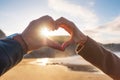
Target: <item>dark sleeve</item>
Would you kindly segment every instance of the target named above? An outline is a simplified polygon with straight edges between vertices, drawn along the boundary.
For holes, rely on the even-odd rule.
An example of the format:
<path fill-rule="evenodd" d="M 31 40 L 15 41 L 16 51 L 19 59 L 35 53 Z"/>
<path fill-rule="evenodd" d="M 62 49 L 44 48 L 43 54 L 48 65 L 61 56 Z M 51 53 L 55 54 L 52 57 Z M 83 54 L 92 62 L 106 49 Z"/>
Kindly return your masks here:
<path fill-rule="evenodd" d="M 0 40 L 0 76 L 8 70 L 14 66 L 18 63 L 20 62 L 23 57 L 23 55 L 26 53 L 24 53 L 22 48 L 20 44 L 16 41 L 11 39 L 2 39 L 4 40 Z"/>
<path fill-rule="evenodd" d="M 100 69 L 105 73 L 112 77 L 112 78 L 116 80 L 120 79 L 120 58 L 115 55 L 109 51 L 107 50 L 98 43 L 93 40 L 92 39 L 88 37 L 88 39 L 84 46 L 83 46 L 81 49 L 79 45 L 77 49 L 79 55 L 80 55 L 85 59 Z"/>

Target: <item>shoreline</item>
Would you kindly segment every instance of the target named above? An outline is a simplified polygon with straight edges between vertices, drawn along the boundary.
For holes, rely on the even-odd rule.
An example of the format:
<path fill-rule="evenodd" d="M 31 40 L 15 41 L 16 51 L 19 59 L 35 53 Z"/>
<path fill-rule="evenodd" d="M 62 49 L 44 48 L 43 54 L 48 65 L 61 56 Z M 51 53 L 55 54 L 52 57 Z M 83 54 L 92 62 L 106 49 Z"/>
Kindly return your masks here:
<path fill-rule="evenodd" d="M 68 61 L 64 61 L 67 63 L 59 64 L 52 64 L 44 65 L 40 65 L 39 62 L 35 62 L 38 60 L 36 59 L 23 59 L 20 64 L 19 64 L 10 70 L 0 78 L 0 80 L 80 80 L 78 79 L 83 80 L 113 80 L 106 75 L 100 71 L 92 65 L 89 63 L 85 61 L 81 58 L 78 57 L 76 61 L 77 62 L 74 64 L 71 63 L 73 62 L 75 62 L 76 57 L 73 57 L 73 61 L 68 64 L 69 60 L 71 60 L 70 58 L 62 59 L 62 61 L 66 60 Z M 57 57 L 56 62 L 55 61 L 55 59 L 51 59 L 51 61 L 55 62 L 56 63 L 60 61 Z M 76 64 L 77 63 L 78 63 L 77 61 L 78 60 L 80 61 L 79 64 Z M 36 64 L 33 64 L 34 63 Z"/>

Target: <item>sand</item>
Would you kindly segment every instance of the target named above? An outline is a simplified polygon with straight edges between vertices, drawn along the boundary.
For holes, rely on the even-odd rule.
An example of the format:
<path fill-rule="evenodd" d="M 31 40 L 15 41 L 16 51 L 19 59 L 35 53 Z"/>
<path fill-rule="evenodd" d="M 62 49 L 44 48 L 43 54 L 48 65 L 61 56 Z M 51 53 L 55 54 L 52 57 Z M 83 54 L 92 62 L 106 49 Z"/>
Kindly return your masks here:
<path fill-rule="evenodd" d="M 59 61 L 59 59 L 55 60 L 58 62 L 54 62 L 53 60 L 54 64 L 50 63 L 47 65 L 39 65 L 41 64 L 40 62 L 36 62 L 36 59 L 24 59 L 16 66 L 3 75 L 0 79 L 1 80 L 112 80 L 111 78 L 106 75 L 90 64 L 86 62 L 82 59 L 80 57 L 80 62 L 82 62 L 82 64 L 74 64 L 66 62 L 67 63 L 62 62 L 58 63 Z M 74 62 L 73 60 L 72 62 Z"/>

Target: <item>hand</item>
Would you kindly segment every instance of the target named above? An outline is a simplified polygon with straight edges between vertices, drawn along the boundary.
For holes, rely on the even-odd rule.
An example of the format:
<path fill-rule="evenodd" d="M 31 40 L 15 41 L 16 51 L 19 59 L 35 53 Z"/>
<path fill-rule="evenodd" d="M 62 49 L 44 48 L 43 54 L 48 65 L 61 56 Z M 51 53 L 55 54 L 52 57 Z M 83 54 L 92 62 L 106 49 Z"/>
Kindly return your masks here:
<path fill-rule="evenodd" d="M 84 44 L 85 43 L 87 39 L 86 35 L 85 35 L 78 29 L 74 23 L 62 17 L 56 20 L 56 26 L 64 28 L 71 36 L 70 40 L 66 42 L 62 45 L 63 47 L 64 48 L 65 48 L 71 44 L 72 43 L 77 43 L 78 44 L 79 43 Z"/>
<path fill-rule="evenodd" d="M 41 28 L 46 25 L 47 27 L 48 25 L 51 30 L 55 30 L 56 29 L 55 25 L 55 21 L 49 16 L 44 16 L 42 17 L 41 17 L 38 19 L 31 22 L 28 26 L 22 33 L 21 35 L 23 39 L 27 45 L 28 49 L 28 51 L 34 50 L 44 46 L 48 46 L 56 49 L 63 50 L 61 47 L 61 45 L 48 39 L 49 38 L 44 37 L 41 35 L 42 36 L 39 35 L 40 31 Z"/>

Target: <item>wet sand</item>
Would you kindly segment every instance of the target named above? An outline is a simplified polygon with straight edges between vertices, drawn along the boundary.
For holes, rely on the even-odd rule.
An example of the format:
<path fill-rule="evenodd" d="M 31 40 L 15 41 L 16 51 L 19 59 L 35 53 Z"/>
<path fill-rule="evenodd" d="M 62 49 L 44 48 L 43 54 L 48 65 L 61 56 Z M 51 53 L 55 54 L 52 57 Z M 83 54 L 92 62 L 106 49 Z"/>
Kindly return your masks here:
<path fill-rule="evenodd" d="M 21 63 L 20 63 L 16 66 L 10 70 L 0 78 L 0 80 L 112 80 L 111 78 L 106 75 L 90 64 L 86 62 L 82 59 L 80 57 L 80 62 L 83 64 L 74 64 L 66 62 L 61 62 L 57 59 L 58 60 L 50 60 L 55 63 L 51 63 L 51 62 L 46 65 L 41 65 L 41 63 L 40 62 L 36 62 L 36 59 L 23 59 Z M 55 62 L 56 61 L 58 62 Z M 61 63 L 58 63 L 59 62 Z"/>

